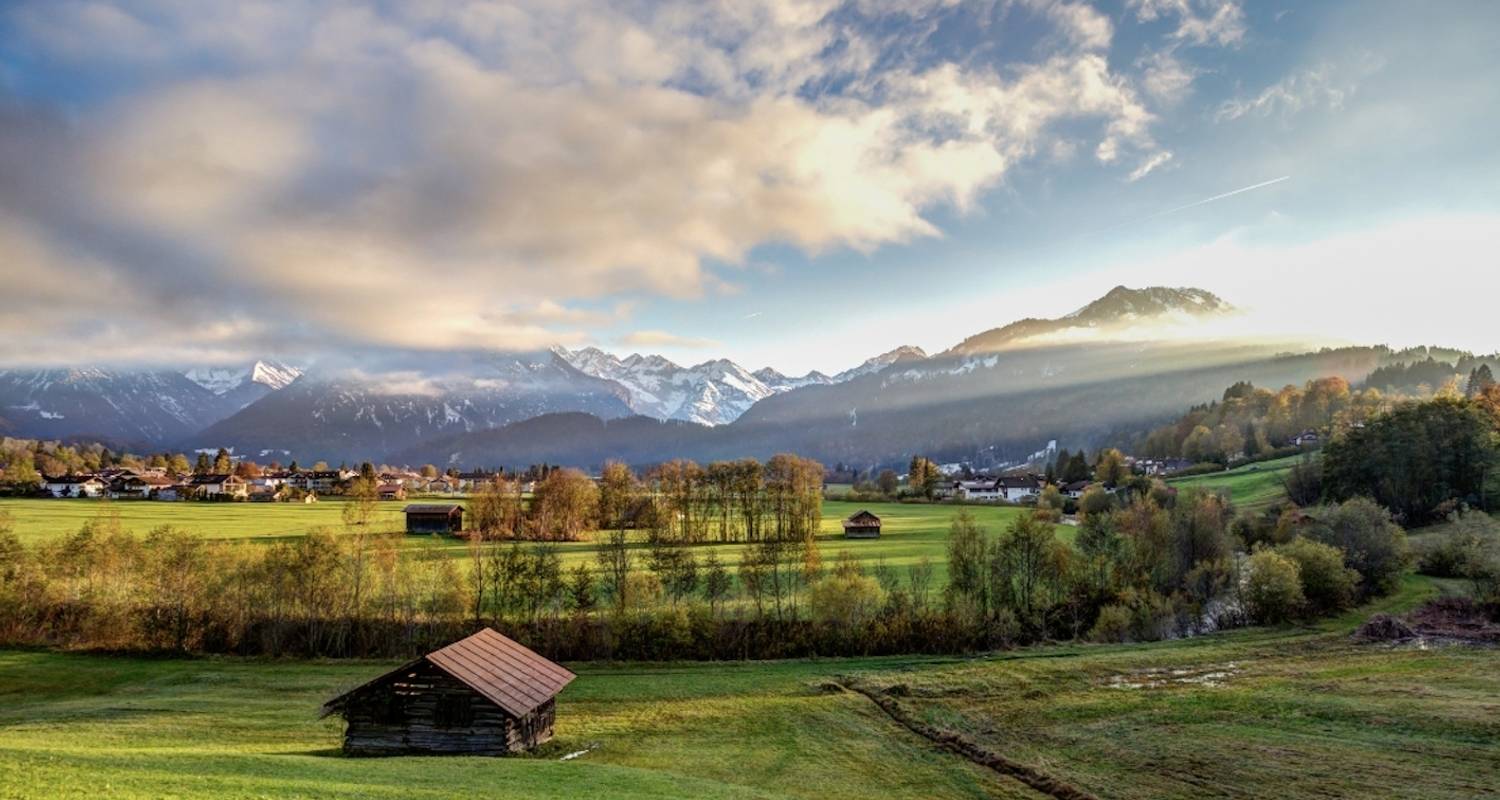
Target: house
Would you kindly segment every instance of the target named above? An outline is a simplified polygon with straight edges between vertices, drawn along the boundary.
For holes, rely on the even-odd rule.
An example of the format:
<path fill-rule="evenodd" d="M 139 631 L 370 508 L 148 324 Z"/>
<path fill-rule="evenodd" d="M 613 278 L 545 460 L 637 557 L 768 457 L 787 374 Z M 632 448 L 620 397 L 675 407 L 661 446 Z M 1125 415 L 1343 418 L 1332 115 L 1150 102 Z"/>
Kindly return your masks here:
<path fill-rule="evenodd" d="M 96 498 L 106 493 L 108 486 L 103 480 L 93 475 L 67 475 L 44 478 L 44 489 L 53 496 L 60 498 Z"/>
<path fill-rule="evenodd" d="M 1038 497 L 1042 488 L 1042 481 L 1033 475 L 1014 475 L 1010 476 L 1003 476 L 996 481 L 996 489 L 1004 500 L 1015 503 Z"/>
<path fill-rule="evenodd" d="M 382 484 L 377 488 L 378 498 L 383 501 L 392 500 L 404 500 L 406 497 L 406 490 L 403 484 L 399 483 L 392 483 Z"/>
<path fill-rule="evenodd" d="M 187 484 L 173 484 L 158 489 L 155 495 L 156 500 L 164 502 L 175 502 L 192 496 L 192 487 Z"/>
<path fill-rule="evenodd" d="M 1320 436 L 1318 432 L 1309 428 L 1291 438 L 1289 443 L 1293 446 L 1300 447 L 1316 447 L 1320 442 Z"/>
<path fill-rule="evenodd" d="M 1062 486 L 1061 491 L 1064 495 L 1075 500 L 1081 498 L 1092 482 L 1087 480 L 1070 482 Z"/>
<path fill-rule="evenodd" d="M 463 530 L 463 507 L 457 504 L 413 504 L 405 507 L 406 533 L 457 533 Z"/>
<path fill-rule="evenodd" d="M 321 716 L 339 713 L 346 721 L 343 750 L 350 755 L 445 754 L 502 755 L 529 750 L 553 737 L 556 695 L 576 677 L 568 670 L 487 627 L 477 633 L 417 659 L 325 702 Z"/>
<path fill-rule="evenodd" d="M 113 499 L 148 499 L 153 497 L 162 489 L 172 486 L 172 481 L 164 477 L 138 475 L 133 473 L 115 478 L 109 485 L 108 496 Z"/>
<path fill-rule="evenodd" d="M 879 538 L 881 531 L 881 519 L 871 512 L 862 509 L 843 521 L 844 537 L 852 539 Z"/>
<path fill-rule="evenodd" d="M 349 470 L 319 470 L 299 472 L 290 477 L 287 482 L 300 490 L 329 494 L 347 481 L 357 477 L 359 473 Z"/>
<path fill-rule="evenodd" d="M 201 499 L 217 500 L 222 499 L 247 499 L 249 492 L 249 484 L 243 479 L 231 474 L 207 474 L 193 477 L 189 484 L 192 488 L 195 496 Z"/>
<path fill-rule="evenodd" d="M 1001 497 L 997 479 L 991 478 L 981 478 L 981 479 L 961 481 L 956 482 L 954 489 L 954 496 L 960 499 L 978 502 L 997 502 Z"/>

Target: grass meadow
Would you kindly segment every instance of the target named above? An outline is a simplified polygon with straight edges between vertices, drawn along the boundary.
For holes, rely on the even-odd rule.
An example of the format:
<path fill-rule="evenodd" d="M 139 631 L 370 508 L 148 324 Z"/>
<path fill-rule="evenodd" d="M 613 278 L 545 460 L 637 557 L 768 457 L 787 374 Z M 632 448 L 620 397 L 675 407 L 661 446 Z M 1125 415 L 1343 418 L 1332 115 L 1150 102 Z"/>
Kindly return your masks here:
<path fill-rule="evenodd" d="M 1196 487 L 1211 489 L 1227 489 L 1236 507 L 1242 510 L 1260 510 L 1284 496 L 1284 479 L 1293 466 L 1301 460 L 1302 456 L 1292 456 L 1283 458 L 1254 463 L 1221 472 L 1178 478 L 1168 479 L 1167 483 L 1181 490 Z"/>
<path fill-rule="evenodd" d="M 118 513 L 123 528 L 140 536 L 161 525 L 170 525 L 212 539 L 268 544 L 301 536 L 321 527 L 339 535 L 347 532 L 341 517 L 342 501 L 326 500 L 313 505 L 258 503 L 216 503 L 34 499 L 0 499 L 0 509 L 13 515 L 15 532 L 24 543 L 33 544 L 74 534 L 90 519 L 102 513 Z M 937 580 L 945 581 L 946 539 L 951 520 L 960 506 L 825 501 L 819 544 L 822 557 L 829 564 L 847 549 L 868 568 L 881 560 L 898 569 L 930 558 Z M 862 508 L 882 516 L 883 532 L 879 540 L 845 540 L 842 535 L 841 520 Z M 599 539 L 597 531 L 582 540 L 557 544 L 564 566 L 594 561 Z M 1016 507 L 966 506 L 986 530 L 998 531 L 1023 511 Z M 469 557 L 466 543 L 450 537 L 410 536 L 410 547 L 432 547 L 460 559 Z M 382 502 L 370 531 L 389 532 L 403 530 L 402 502 Z M 739 562 L 743 544 L 695 546 L 700 557 L 714 550 L 731 568 Z M 1076 531 L 1072 526 L 1057 525 L 1057 537 L 1071 543 Z M 642 556 L 645 549 L 644 536 L 635 535 L 635 547 Z"/>
<path fill-rule="evenodd" d="M 0 797 L 302 797 L 438 798 L 455 796 L 661 798 L 1044 798 L 1023 784 L 939 748 L 898 724 L 861 694 L 826 690 L 833 679 L 878 688 L 900 685 L 899 700 L 908 713 L 1102 798 L 1276 797 L 1478 797 L 1496 792 L 1500 779 L 1500 653 L 1465 647 L 1403 648 L 1353 644 L 1347 634 L 1372 608 L 1313 627 L 1257 629 L 1156 644 L 1047 646 L 970 658 L 895 658 L 704 664 L 572 664 L 579 677 L 560 697 L 555 740 L 530 756 L 499 759 L 432 757 L 352 759 L 339 755 L 341 721 L 316 718 L 321 701 L 392 666 L 391 662 L 288 662 L 224 658 L 154 659 L 37 651 L 0 651 Z M 1438 591 L 1430 581 L 1410 576 L 1400 594 L 1379 604 L 1390 611 L 1408 607 Z"/>

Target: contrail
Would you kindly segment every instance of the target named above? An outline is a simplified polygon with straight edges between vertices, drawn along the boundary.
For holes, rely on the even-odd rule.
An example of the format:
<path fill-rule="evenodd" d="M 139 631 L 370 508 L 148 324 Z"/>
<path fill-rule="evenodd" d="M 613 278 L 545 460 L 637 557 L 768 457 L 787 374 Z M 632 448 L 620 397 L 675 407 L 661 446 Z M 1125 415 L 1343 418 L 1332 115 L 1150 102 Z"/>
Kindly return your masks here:
<path fill-rule="evenodd" d="M 764 312 L 755 312 L 744 316 L 742 319 L 747 320 L 753 319 L 760 316 Z"/>
<path fill-rule="evenodd" d="M 1276 184 L 1289 180 L 1291 176 L 1286 175 L 1223 193 L 1195 202 L 1170 209 L 1145 217 L 1141 221 L 1152 219 L 1204 205 L 1233 196 Z"/>
<path fill-rule="evenodd" d="M 1138 224 L 1183 211 L 1198 207 L 1237 195 L 1273 185 L 1290 180 L 1290 175 L 1282 176 L 1219 194 L 1208 198 L 1165 210 L 1143 217 L 1114 224 L 1083 235 L 1079 238 L 1086 238 L 1105 233 L 1126 226 Z"/>

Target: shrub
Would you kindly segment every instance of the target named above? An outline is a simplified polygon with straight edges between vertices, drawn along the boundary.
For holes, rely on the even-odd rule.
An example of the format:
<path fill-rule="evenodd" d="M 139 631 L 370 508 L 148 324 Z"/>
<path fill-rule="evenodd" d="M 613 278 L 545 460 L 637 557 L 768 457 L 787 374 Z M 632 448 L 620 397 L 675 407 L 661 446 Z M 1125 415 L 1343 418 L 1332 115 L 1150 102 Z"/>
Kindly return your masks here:
<path fill-rule="evenodd" d="M 1089 637 L 1093 642 L 1120 643 L 1128 641 L 1131 627 L 1131 612 L 1128 607 L 1117 604 L 1112 604 L 1101 608 L 1098 617 L 1090 631 Z"/>
<path fill-rule="evenodd" d="M 810 600 L 813 613 L 817 619 L 850 627 L 864 623 L 875 616 L 885 604 L 886 593 L 875 578 L 861 574 L 836 572 L 821 579 L 812 586 Z"/>
<path fill-rule="evenodd" d="M 1420 573 L 1431 576 L 1456 578 L 1467 577 L 1500 549 L 1500 527 L 1486 514 L 1474 512 L 1455 519 L 1451 531 L 1423 545 L 1418 551 L 1417 568 Z"/>
<path fill-rule="evenodd" d="M 1313 521 L 1304 527 L 1304 532 L 1312 538 L 1343 550 L 1346 565 L 1356 570 L 1362 578 L 1361 591 L 1367 595 L 1386 595 L 1397 587 L 1408 560 L 1408 548 L 1404 531 L 1393 522 L 1389 513 L 1373 501 L 1362 497 L 1349 500 L 1337 506 L 1326 506 L 1313 513 Z"/>
<path fill-rule="evenodd" d="M 1251 619 L 1260 624 L 1278 624 L 1286 621 L 1299 612 L 1305 601 L 1302 591 L 1298 565 L 1295 561 L 1272 550 L 1261 548 L 1249 557 L 1244 599 Z"/>
<path fill-rule="evenodd" d="M 1319 615 L 1347 609 L 1355 598 L 1360 578 L 1359 573 L 1344 566 L 1344 554 L 1332 546 L 1304 538 L 1297 538 L 1291 542 L 1276 547 L 1275 552 L 1292 560 L 1298 567 L 1307 612 Z"/>

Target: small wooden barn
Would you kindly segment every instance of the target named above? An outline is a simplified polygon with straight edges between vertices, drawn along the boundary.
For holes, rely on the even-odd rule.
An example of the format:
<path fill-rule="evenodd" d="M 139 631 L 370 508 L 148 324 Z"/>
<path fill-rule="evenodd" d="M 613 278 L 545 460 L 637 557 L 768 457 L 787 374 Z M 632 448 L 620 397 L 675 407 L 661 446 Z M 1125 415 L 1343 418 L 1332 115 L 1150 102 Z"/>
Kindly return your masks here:
<path fill-rule="evenodd" d="M 332 699 L 322 706 L 322 717 L 339 712 L 346 721 L 343 750 L 352 755 L 445 754 L 503 755 L 530 749 L 552 738 L 556 695 L 576 677 L 570 671 L 487 627 L 475 634 L 415 660 Z"/>
<path fill-rule="evenodd" d="M 843 521 L 844 534 L 846 538 L 879 538 L 881 531 L 881 519 L 871 512 L 862 509 Z"/>
<path fill-rule="evenodd" d="M 456 504 L 415 504 L 406 506 L 403 510 L 405 515 L 407 533 L 457 533 L 463 530 L 463 506 Z"/>

